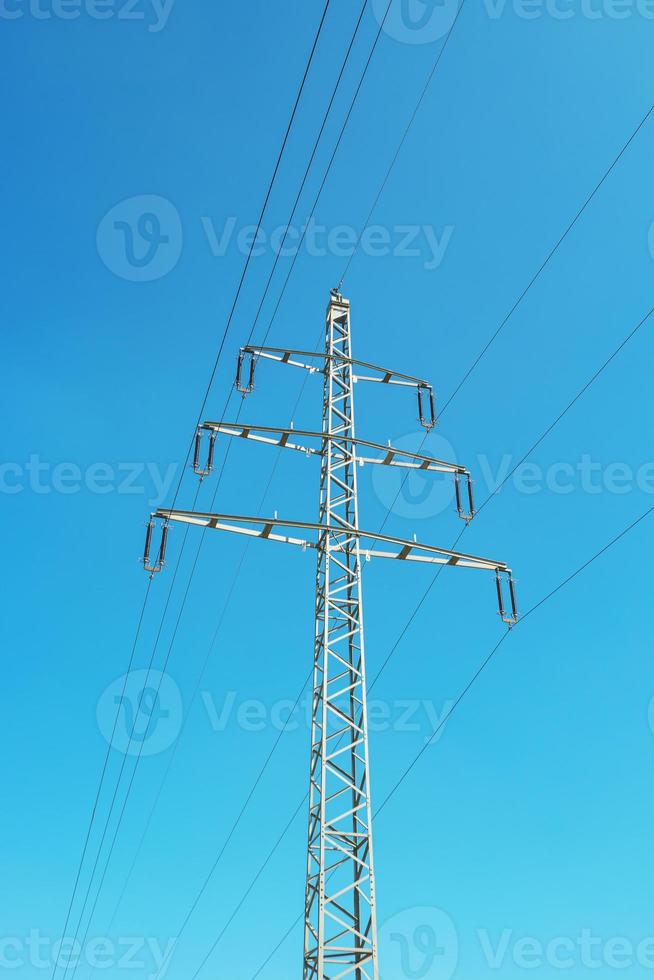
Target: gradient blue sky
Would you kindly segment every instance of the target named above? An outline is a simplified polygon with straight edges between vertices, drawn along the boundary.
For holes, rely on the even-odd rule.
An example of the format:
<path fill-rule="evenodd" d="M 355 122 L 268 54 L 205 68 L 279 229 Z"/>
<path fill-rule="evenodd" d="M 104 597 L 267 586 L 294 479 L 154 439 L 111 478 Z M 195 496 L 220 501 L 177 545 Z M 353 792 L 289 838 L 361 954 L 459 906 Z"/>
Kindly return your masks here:
<path fill-rule="evenodd" d="M 50 976 L 24 952 L 31 929 L 52 942 L 59 937 L 104 752 L 108 688 L 125 670 L 147 579 L 138 564 L 144 521 L 157 494 L 152 476 L 181 463 L 244 259 L 232 240 L 223 256 L 213 256 L 205 230 L 253 224 L 321 11 L 319 3 L 177 3 L 163 24 L 149 5 L 104 7 L 107 16 L 6 0 L 0 18 L 4 104 L 4 410 L 2 489 L 5 621 L 3 684 L 2 933 L 5 960 L 22 956 L 15 977 Z M 521 977 L 519 940 L 576 942 L 588 929 L 605 944 L 624 936 L 634 947 L 651 936 L 652 802 L 651 524 L 646 522 L 510 636 L 494 662 L 377 821 L 376 846 L 383 980 L 404 980 L 395 934 L 451 922 L 458 941 L 458 978 L 493 976 L 478 930 L 497 944 L 509 929 L 503 980 Z M 396 244 L 399 226 L 426 226 L 448 245 L 436 269 L 422 235 L 418 256 L 358 255 L 343 287 L 351 301 L 356 355 L 430 377 L 442 405 L 652 102 L 652 21 L 642 4 L 570 4 L 574 16 L 559 20 L 546 8 L 468 2 L 374 217 Z M 256 542 L 249 548 L 203 681 L 129 887 L 108 934 L 109 923 L 172 749 L 164 741 L 140 768 L 89 936 L 148 937 L 165 945 L 179 925 L 277 734 L 269 713 L 282 699 L 295 699 L 311 663 L 313 557 Z M 654 264 L 650 248 L 654 123 L 651 119 L 444 417 L 427 448 L 469 465 L 485 498 L 484 474 L 521 455 L 652 305 Z M 517 572 L 520 605 L 527 609 L 653 502 L 650 376 L 654 342 L 648 325 L 535 453 L 535 491 L 508 485 L 462 539 L 468 550 L 507 560 Z M 398 723 L 406 700 L 441 714 L 501 635 L 489 577 L 448 569 L 431 594 L 373 694 Z M 321 225 L 361 227 L 441 42 L 410 44 L 384 33 L 315 217 Z M 191 977 L 307 789 L 308 733 L 304 724 L 286 734 L 170 965 L 169 978 Z M 200 976 L 248 980 L 302 910 L 306 822 L 302 812 Z M 176 735 L 243 553 L 242 541 L 209 534 L 170 658 L 169 723 Z M 285 221 L 355 19 L 354 5 L 334 0 L 264 225 L 269 232 Z M 426 569 L 369 565 L 364 572 L 369 670 L 376 673 L 431 576 Z M 329 293 L 345 264 L 332 248 L 324 255 L 300 254 L 269 342 L 314 347 Z M 135 281 L 104 219 L 113 207 L 128 222 L 153 194 L 168 201 L 170 272 L 149 282 Z M 414 402 L 400 393 L 357 388 L 359 435 L 418 444 Z M 389 520 L 388 529 L 449 547 L 460 529 L 449 500 L 420 485 Z M 224 511 L 256 512 L 276 452 L 234 445 L 217 500 Z M 430 713 L 420 706 L 413 729 L 373 732 L 374 796 L 381 800 L 433 730 Z M 218 418 L 231 385 L 236 349 L 247 336 L 273 257 L 267 248 L 251 267 L 205 415 Z M 307 520 L 316 513 L 317 474 L 313 462 L 288 453 L 279 461 L 266 508 Z M 368 11 L 300 209 L 306 215 L 378 25 Z M 243 418 L 286 424 L 303 378 L 264 366 Z M 361 523 L 377 529 L 395 489 L 391 478 L 362 471 Z M 172 572 L 154 582 L 135 665 L 147 665 Z M 260 976 L 280 980 L 300 975 L 301 933 L 296 929 Z M 163 662 L 199 537 L 191 534 L 157 654 Z M 415 976 L 449 980 L 457 960 L 450 933 L 446 953 L 427 971 L 413 949 Z M 309 380 L 295 422 L 310 427 L 319 423 L 320 383 Z M 558 493 L 551 483 L 587 457 L 594 468 L 595 493 L 577 475 Z M 613 976 L 614 948 L 591 970 L 576 947 L 573 975 Z M 266 712 L 261 731 L 239 722 L 236 711 L 253 698 Z M 283 259 L 255 337 L 261 339 L 290 261 Z M 561 974 L 550 958 L 529 972 L 544 979 Z M 190 507 L 196 484 L 186 475 L 179 502 Z M 622 974 L 639 978 L 652 972 L 633 958 Z M 198 506 L 209 506 L 216 476 L 202 487 Z M 173 531 L 169 555 L 176 560 L 184 534 Z M 219 732 L 210 717 L 233 703 Z M 113 751 L 107 791 L 123 758 Z M 152 976 L 150 960 L 130 976 Z M 104 976 L 125 976 L 114 960 Z"/>

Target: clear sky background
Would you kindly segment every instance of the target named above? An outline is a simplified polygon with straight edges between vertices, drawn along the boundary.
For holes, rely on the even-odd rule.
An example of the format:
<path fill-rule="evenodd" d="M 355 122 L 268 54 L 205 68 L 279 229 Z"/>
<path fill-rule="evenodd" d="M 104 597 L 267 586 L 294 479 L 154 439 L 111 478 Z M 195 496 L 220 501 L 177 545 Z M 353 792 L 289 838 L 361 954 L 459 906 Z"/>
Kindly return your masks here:
<path fill-rule="evenodd" d="M 317 2 L 210 3 L 67 5 L 3 0 L 0 28 L 3 99 L 4 354 L 1 488 L 4 620 L 2 685 L 2 967 L 20 979 L 52 975 L 46 962 L 59 940 L 106 748 L 118 678 L 126 668 L 148 579 L 138 565 L 145 520 L 153 506 L 169 504 L 245 258 L 237 234 L 256 221 L 323 6 Z M 652 804 L 651 552 L 654 526 L 650 518 L 516 629 L 375 823 L 383 980 L 515 977 L 573 975 L 649 977 L 654 967 Z M 653 13 L 646 3 L 503 4 L 468 0 L 373 217 L 387 244 L 354 257 L 342 290 L 351 300 L 355 355 L 432 379 L 442 407 L 653 102 Z M 175 637 L 175 624 L 201 535 L 189 533 L 154 660 L 157 670 L 171 653 L 160 700 L 88 935 L 109 938 L 99 971 L 82 962 L 75 976 L 155 977 L 155 964 L 142 941 L 166 945 L 179 928 L 275 741 L 286 700 L 295 701 L 312 663 L 314 557 L 270 544 L 208 533 Z M 481 502 L 498 474 L 515 464 L 654 303 L 651 117 L 444 415 L 426 449 L 470 466 Z M 465 534 L 460 547 L 511 563 L 526 611 L 654 503 L 651 378 L 654 323 L 646 324 L 530 458 L 537 467 L 506 486 Z M 315 247 L 300 252 L 269 335 L 270 344 L 315 348 L 330 290 L 343 273 L 349 236 L 361 228 L 435 58 L 453 7 L 408 6 L 426 28 L 409 28 L 395 0 L 316 212 Z M 501 636 L 491 576 L 448 568 L 429 595 L 371 695 L 376 704 L 371 744 L 374 799 L 380 803 Z M 191 979 L 307 791 L 309 730 L 300 716 L 289 726 L 173 955 L 166 976 Z M 250 980 L 303 910 L 306 819 L 302 808 L 199 976 Z M 285 223 L 357 16 L 358 5 L 333 0 L 264 222 L 267 235 Z M 428 568 L 370 563 L 364 579 L 369 672 L 375 676 L 432 578 Z M 459 531 L 448 484 L 419 482 L 404 490 L 386 528 L 449 548 Z M 275 256 L 267 244 L 252 262 L 204 415 L 219 419 Z M 256 513 L 278 452 L 238 443 L 230 451 L 215 505 L 226 512 Z M 416 448 L 421 438 L 412 396 L 358 386 L 358 434 Z M 262 511 L 310 521 L 318 513 L 316 461 L 282 452 Z M 378 26 L 367 10 L 295 222 L 307 217 Z M 242 418 L 265 424 L 288 424 L 304 377 L 297 371 L 262 365 Z M 153 583 L 134 660 L 139 670 L 149 662 L 184 533 L 171 531 L 168 570 Z M 392 476 L 361 471 L 361 525 L 377 529 L 398 489 Z M 114 748 L 68 936 L 74 928 L 123 754 Z M 300 975 L 302 935 L 296 927 L 260 975 L 265 980 L 289 980 Z M 320 423 L 320 382 L 311 378 L 294 417 L 297 427 Z M 254 336 L 261 343 L 292 259 L 282 257 Z M 151 253 L 136 224 L 144 213 L 155 213 L 166 241 Z M 124 896 L 116 907 L 172 752 L 176 752 Z M 177 503 L 191 507 L 197 482 L 187 471 Z M 218 473 L 202 485 L 197 507 L 209 508 Z M 193 692 L 218 623 L 220 628 L 193 706 Z M 134 762 L 128 758 L 107 844 Z M 124 937 L 140 937 L 131 973 Z"/>

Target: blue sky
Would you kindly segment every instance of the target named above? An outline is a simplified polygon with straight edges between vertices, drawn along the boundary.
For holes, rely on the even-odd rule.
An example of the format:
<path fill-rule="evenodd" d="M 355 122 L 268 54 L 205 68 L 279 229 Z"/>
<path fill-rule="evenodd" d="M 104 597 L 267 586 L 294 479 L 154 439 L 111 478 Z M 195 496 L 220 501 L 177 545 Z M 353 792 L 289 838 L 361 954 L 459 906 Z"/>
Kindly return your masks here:
<path fill-rule="evenodd" d="M 169 504 L 244 261 L 242 242 L 257 216 L 322 8 L 318 3 L 54 4 L 5 0 L 0 9 L 4 103 L 5 367 L 2 394 L 6 418 L 1 476 L 6 603 L 3 684 L 2 965 L 21 978 L 51 975 L 28 943 L 37 931 L 46 963 L 61 932 L 106 746 L 107 718 L 126 667 L 147 581 L 138 563 L 145 521 L 152 506 Z M 494 976 L 558 976 L 568 956 L 575 974 L 649 976 L 654 963 L 651 916 L 651 773 L 650 562 L 653 526 L 646 521 L 515 631 L 376 822 L 376 849 L 383 980 Z M 652 103 L 652 12 L 646 2 L 468 3 L 373 216 L 373 244 L 354 258 L 342 290 L 351 299 L 355 355 L 430 378 L 442 406 Z M 294 701 L 311 667 L 313 558 L 262 542 L 245 549 L 240 539 L 207 534 L 177 634 L 172 633 L 200 538 L 190 533 L 156 653 L 158 670 L 172 645 L 162 699 L 163 718 L 140 764 L 89 935 L 113 943 L 100 973 L 117 978 L 130 968 L 129 936 L 138 947 L 131 975 L 154 976 L 156 952 L 172 940 L 275 740 L 286 700 Z M 425 448 L 469 466 L 481 501 L 652 306 L 654 279 L 651 176 L 654 120 L 650 119 L 445 414 Z M 529 459 L 536 467 L 510 482 L 463 536 L 462 548 L 509 562 L 517 573 L 520 607 L 528 609 L 652 504 L 651 325 L 646 325 Z M 360 230 L 439 48 L 451 4 L 430 11 L 417 0 L 407 10 L 427 31 L 411 30 L 396 0 L 317 209 L 310 250 L 301 250 L 268 339 L 274 344 L 315 348 L 330 288 L 342 275 L 352 234 Z M 452 568 L 441 576 L 374 690 L 376 721 L 371 737 L 374 797 L 382 800 L 501 635 L 490 577 Z M 192 977 L 307 790 L 308 730 L 301 716 L 285 735 L 170 962 L 167 977 Z M 306 827 L 302 810 L 200 975 L 250 980 L 302 910 Z M 333 0 L 263 225 L 267 237 L 285 223 L 357 15 L 350 3 Z M 376 674 L 430 580 L 430 571 L 391 564 L 366 566 L 364 587 L 369 672 Z M 460 530 L 446 486 L 413 485 L 388 520 L 389 531 L 449 547 Z M 249 270 L 205 414 L 219 419 L 232 382 L 236 351 L 249 333 L 274 256 L 268 237 Z M 257 513 L 277 452 L 242 444 L 232 446 L 217 498 L 221 511 Z M 358 434 L 415 448 L 420 439 L 413 400 L 403 394 L 357 388 Z M 316 462 L 288 453 L 280 457 L 263 509 L 310 521 L 318 510 Z M 296 225 L 306 219 L 378 25 L 368 9 L 300 206 Z M 304 379 L 299 372 L 263 366 L 242 417 L 252 422 L 287 425 Z M 361 524 L 376 530 L 397 490 L 391 476 L 362 471 Z M 153 583 L 134 666 L 147 667 L 171 581 L 172 567 Z M 302 935 L 296 928 L 261 974 L 265 980 L 299 975 Z M 297 427 L 320 424 L 320 382 L 310 378 L 294 418 Z M 124 899 L 113 914 L 172 751 L 174 758 Z M 261 341 L 292 259 L 283 256 L 254 337 Z M 90 853 L 94 852 L 123 756 L 114 749 Z M 193 707 L 190 700 L 218 622 L 221 626 Z M 432 929 L 446 952 L 432 956 L 417 945 Z M 190 508 L 197 484 L 186 472 L 178 503 Z M 209 507 L 217 475 L 202 486 L 197 506 Z M 124 243 L 145 213 L 130 262 Z M 171 566 L 180 554 L 183 531 L 172 531 Z"/>

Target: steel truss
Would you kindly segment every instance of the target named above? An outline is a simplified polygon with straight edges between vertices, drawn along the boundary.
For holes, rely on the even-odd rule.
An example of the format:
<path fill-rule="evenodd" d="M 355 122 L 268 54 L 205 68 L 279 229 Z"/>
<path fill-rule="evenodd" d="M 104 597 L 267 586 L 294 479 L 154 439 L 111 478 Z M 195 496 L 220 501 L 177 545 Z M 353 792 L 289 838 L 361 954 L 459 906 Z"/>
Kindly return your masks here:
<path fill-rule="evenodd" d="M 417 389 L 419 417 L 426 429 L 435 423 L 433 392 L 428 382 L 352 359 L 349 302 L 333 290 L 326 316 L 325 353 L 247 346 L 239 354 L 236 387 L 245 394 L 253 390 L 256 361 L 261 358 L 323 374 L 323 422 L 321 432 L 222 422 L 203 422 L 196 436 L 194 467 L 201 479 L 213 470 L 215 437 L 223 435 L 298 451 L 320 459 L 319 515 L 316 523 L 266 518 L 160 509 L 149 519 L 143 563 L 152 575 L 165 564 L 166 534 L 173 521 L 314 549 L 317 555 L 307 871 L 305 898 L 304 980 L 379 980 L 368 742 L 367 699 L 360 562 L 375 557 L 463 567 L 495 572 L 500 615 L 510 627 L 518 618 L 512 572 L 504 563 L 360 529 L 358 509 L 357 468 L 370 463 L 451 475 L 455 478 L 457 510 L 466 522 L 475 514 L 470 475 L 463 466 L 355 438 L 354 383 L 362 380 Z M 161 543 L 155 561 L 149 556 L 155 518 L 163 522 Z M 205 466 L 200 463 L 202 433 L 209 433 L 209 447 Z M 463 503 L 461 480 L 466 480 L 467 502 Z M 372 373 L 355 376 L 355 367 Z"/>

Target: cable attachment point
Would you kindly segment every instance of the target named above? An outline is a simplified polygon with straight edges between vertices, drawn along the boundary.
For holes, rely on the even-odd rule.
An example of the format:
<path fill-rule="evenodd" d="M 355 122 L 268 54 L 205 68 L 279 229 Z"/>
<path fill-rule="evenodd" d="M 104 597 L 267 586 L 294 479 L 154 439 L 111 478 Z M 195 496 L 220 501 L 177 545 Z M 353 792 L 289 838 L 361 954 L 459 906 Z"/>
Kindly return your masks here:
<path fill-rule="evenodd" d="M 462 473 L 456 472 L 455 477 L 456 507 L 459 517 L 467 523 L 471 522 L 475 515 L 475 510 L 472 479 L 468 471 Z M 465 477 L 467 484 L 466 497 L 467 495 L 467 503 L 465 508 L 463 502 L 463 494 L 461 486 L 461 477 Z"/>
<path fill-rule="evenodd" d="M 150 558 L 152 538 L 154 527 L 154 515 L 151 515 L 149 522 L 147 524 L 145 544 L 142 561 L 146 572 L 150 573 L 151 578 L 157 573 L 161 571 L 165 563 L 165 559 L 168 530 L 168 523 L 163 523 L 161 538 L 158 554 L 156 559 L 153 563 Z"/>
<path fill-rule="evenodd" d="M 430 385 L 418 385 L 417 390 L 419 421 L 424 428 L 429 431 L 436 425 L 435 407 L 433 390 Z M 427 412 L 425 412 L 425 400 L 426 402 Z"/>
<path fill-rule="evenodd" d="M 200 467 L 200 459 L 203 430 L 201 426 L 196 432 L 195 441 L 193 467 L 195 474 L 199 476 L 201 481 L 213 471 L 216 434 L 215 430 L 210 432 L 207 460 L 204 468 Z"/>
<path fill-rule="evenodd" d="M 497 568 L 496 573 L 496 583 L 499 611 L 502 621 L 511 629 L 518 621 L 518 615 L 515 588 L 515 584 L 510 570 L 506 571 L 509 594 L 510 608 L 510 613 L 507 614 L 504 599 L 504 590 L 501 571 Z"/>
<path fill-rule="evenodd" d="M 235 384 L 237 391 L 244 395 L 251 393 L 254 389 L 255 358 L 254 351 L 243 348 L 239 351 Z M 245 359 L 248 354 L 250 359 L 249 363 L 249 367 L 244 370 L 245 364 Z M 245 372 L 247 375 L 247 381 L 245 384 L 243 380 Z"/>

